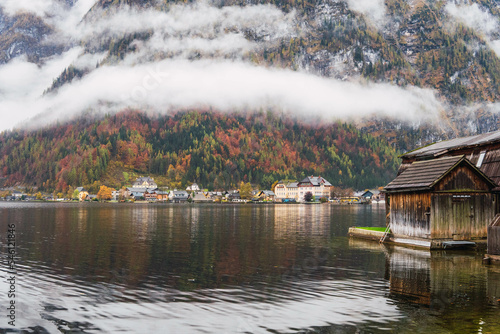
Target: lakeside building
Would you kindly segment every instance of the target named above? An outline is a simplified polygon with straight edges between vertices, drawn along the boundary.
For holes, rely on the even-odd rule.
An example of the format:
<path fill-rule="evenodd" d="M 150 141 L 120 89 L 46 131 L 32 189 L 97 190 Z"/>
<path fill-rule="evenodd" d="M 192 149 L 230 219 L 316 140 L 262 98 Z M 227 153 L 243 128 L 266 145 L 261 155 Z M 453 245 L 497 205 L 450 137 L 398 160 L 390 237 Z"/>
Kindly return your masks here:
<path fill-rule="evenodd" d="M 13 191 L 12 192 L 12 196 L 16 199 L 20 199 L 24 196 L 27 195 L 21 192 L 16 190 Z"/>
<path fill-rule="evenodd" d="M 137 188 L 144 188 L 155 189 L 158 187 L 156 183 L 153 178 L 149 177 L 138 177 L 133 183 L 132 187 Z"/>
<path fill-rule="evenodd" d="M 186 190 L 179 190 L 181 191 L 173 190 L 175 191 L 171 191 L 169 195 L 169 200 L 174 203 L 183 203 L 187 201 L 190 197 Z"/>
<path fill-rule="evenodd" d="M 274 202 L 276 197 L 275 193 L 273 191 L 269 190 L 261 190 L 263 191 L 258 191 L 252 198 L 253 201 L 259 201 Z"/>
<path fill-rule="evenodd" d="M 214 202 L 214 199 L 209 196 L 209 195 L 202 192 L 197 192 L 193 195 L 195 196 L 192 198 L 194 203 L 201 203 Z"/>
<path fill-rule="evenodd" d="M 153 197 L 157 198 L 156 193 L 156 192 L 160 190 L 156 187 L 129 187 L 124 190 L 126 190 L 125 195 L 126 197 L 131 198 L 138 200 L 147 196 L 152 200 Z"/>
<path fill-rule="evenodd" d="M 240 195 L 239 190 L 230 190 L 226 195 L 226 199 L 229 201 L 233 201 L 235 202 L 241 200 L 241 196 Z"/>
<path fill-rule="evenodd" d="M 146 190 L 144 193 L 143 197 L 144 197 L 146 201 L 150 201 L 151 202 L 157 201 L 157 194 L 156 190 L 152 190 L 150 191 Z"/>
<path fill-rule="evenodd" d="M 89 199 L 89 193 L 87 191 L 83 190 L 84 191 L 80 191 L 78 197 L 79 201 L 85 201 Z"/>
<path fill-rule="evenodd" d="M 299 199 L 298 182 L 292 182 L 286 183 L 283 181 L 279 181 L 275 188 L 274 193 L 275 191 L 275 197 L 278 201 L 282 201 L 285 199 L 292 199 L 295 201 L 299 201 Z"/>
<path fill-rule="evenodd" d="M 458 241 L 467 241 L 487 238 L 487 224 L 493 219 L 494 215 L 495 198 L 491 191 L 496 184 L 463 156 L 457 156 L 417 162 L 414 163 L 385 187 L 387 193 L 390 197 L 389 211 L 391 232 L 395 238 L 412 238 L 420 242 L 423 247 L 438 248 L 443 241 L 451 240 Z"/>
<path fill-rule="evenodd" d="M 323 198 L 329 199 L 332 186 L 332 184 L 321 176 L 309 176 L 298 182 L 291 182 L 287 183 L 283 181 L 278 182 L 275 188 L 275 193 L 276 199 L 282 201 L 286 199 L 292 199 L 298 202 L 304 202 L 304 197 L 307 192 L 311 192 L 316 199 Z"/>
<path fill-rule="evenodd" d="M 192 185 L 187 187 L 186 190 L 186 191 L 190 192 L 191 191 L 199 191 L 201 190 L 198 184 L 194 183 Z"/>
<path fill-rule="evenodd" d="M 384 202 L 385 200 L 385 193 L 377 189 L 370 189 L 372 190 L 367 190 L 363 192 L 361 192 L 363 193 L 359 196 L 373 202 Z"/>
<path fill-rule="evenodd" d="M 500 131 L 454 139 L 435 143 L 404 154 L 396 179 L 386 186 L 386 205 L 391 232 L 407 238 L 422 238 L 431 241 L 430 247 L 444 241 L 466 241 L 489 238 L 487 231 L 500 207 Z"/>
<path fill-rule="evenodd" d="M 168 201 L 169 199 L 169 192 L 167 191 L 157 191 L 156 193 L 157 197 L 157 201 L 164 202 Z"/>

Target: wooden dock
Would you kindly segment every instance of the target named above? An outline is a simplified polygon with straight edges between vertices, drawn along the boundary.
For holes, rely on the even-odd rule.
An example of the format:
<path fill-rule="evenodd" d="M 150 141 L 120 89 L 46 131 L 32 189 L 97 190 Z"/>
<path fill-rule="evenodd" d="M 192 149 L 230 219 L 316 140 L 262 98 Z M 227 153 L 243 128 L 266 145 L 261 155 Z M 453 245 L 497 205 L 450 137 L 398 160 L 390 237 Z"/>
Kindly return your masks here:
<path fill-rule="evenodd" d="M 421 238 L 401 237 L 395 236 L 389 233 L 386 237 L 384 243 L 398 245 L 413 248 L 418 248 L 431 250 L 432 249 L 438 250 L 441 249 L 456 249 L 479 248 L 485 248 L 485 240 L 464 241 L 462 240 L 438 239 L 427 239 Z M 375 241 L 379 242 L 385 233 L 381 231 L 366 230 L 361 228 L 350 227 L 348 231 L 349 236 L 354 238 Z M 500 260 L 500 255 L 497 256 Z"/>

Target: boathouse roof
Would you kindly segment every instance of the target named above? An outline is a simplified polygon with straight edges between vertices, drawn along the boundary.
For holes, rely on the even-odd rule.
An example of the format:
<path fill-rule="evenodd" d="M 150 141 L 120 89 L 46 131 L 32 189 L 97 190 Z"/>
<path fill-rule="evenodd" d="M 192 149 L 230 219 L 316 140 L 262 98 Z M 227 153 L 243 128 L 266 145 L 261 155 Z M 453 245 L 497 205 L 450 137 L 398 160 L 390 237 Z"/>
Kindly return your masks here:
<path fill-rule="evenodd" d="M 478 174 L 488 183 L 493 187 L 497 185 L 462 155 L 462 156 L 443 157 L 438 159 L 419 161 L 413 163 L 403 172 L 385 187 L 386 192 L 411 190 L 415 191 L 422 190 L 430 190 L 446 175 L 461 163 L 465 163 Z"/>
<path fill-rule="evenodd" d="M 418 158 L 435 157 L 443 155 L 451 151 L 463 148 L 481 146 L 490 144 L 500 142 L 500 131 L 496 131 L 483 134 L 459 138 L 437 142 L 406 153 L 401 157 L 406 158 Z"/>

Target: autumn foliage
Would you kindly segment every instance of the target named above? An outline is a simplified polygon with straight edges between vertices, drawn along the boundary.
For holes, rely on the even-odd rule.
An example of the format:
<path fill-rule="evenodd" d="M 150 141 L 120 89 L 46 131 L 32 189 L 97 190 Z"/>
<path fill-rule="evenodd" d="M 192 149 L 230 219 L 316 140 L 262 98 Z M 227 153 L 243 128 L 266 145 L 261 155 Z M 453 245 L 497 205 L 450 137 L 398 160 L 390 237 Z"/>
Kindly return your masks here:
<path fill-rule="evenodd" d="M 112 198 L 112 189 L 108 187 L 103 185 L 104 186 L 101 186 L 99 191 L 97 195 L 97 198 L 102 201 L 103 200 L 111 200 Z"/>
<path fill-rule="evenodd" d="M 117 188 L 131 184 L 130 175 L 151 175 L 166 185 L 179 188 L 184 187 L 191 182 L 196 182 L 210 189 L 220 189 L 237 188 L 240 182 L 249 183 L 263 189 L 269 189 L 274 182 L 281 179 L 299 179 L 309 175 L 321 175 L 337 186 L 361 188 L 383 185 L 394 177 L 398 165 L 397 152 L 383 139 L 377 139 L 361 132 L 351 125 L 340 123 L 313 125 L 267 113 L 231 114 L 212 112 L 181 112 L 170 115 L 150 116 L 133 110 L 101 118 L 83 117 L 67 124 L 51 126 L 34 131 L 10 131 L 0 134 L 0 176 L 6 177 L 7 184 L 22 184 L 35 186 L 42 190 L 56 190 L 66 193 L 70 187 L 84 186 L 88 189 L 98 191 L 101 184 Z"/>

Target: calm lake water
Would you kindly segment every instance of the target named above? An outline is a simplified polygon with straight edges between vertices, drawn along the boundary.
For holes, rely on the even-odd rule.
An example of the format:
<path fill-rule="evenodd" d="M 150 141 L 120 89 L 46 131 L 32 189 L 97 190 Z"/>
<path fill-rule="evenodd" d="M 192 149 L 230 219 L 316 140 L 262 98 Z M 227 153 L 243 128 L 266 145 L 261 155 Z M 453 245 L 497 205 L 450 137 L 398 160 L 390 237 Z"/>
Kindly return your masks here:
<path fill-rule="evenodd" d="M 0 292 L 0 333 L 10 332 L 7 307 L 12 299 L 16 302 L 15 329 L 28 333 L 395 333 L 500 333 L 500 267 L 482 265 L 482 253 L 457 251 L 433 252 L 382 246 L 377 243 L 350 239 L 346 235 L 349 226 L 384 226 L 385 206 L 282 205 L 66 204 L 0 203 L 0 230 L 2 254 Z M 17 261 L 15 298 L 8 298 L 9 284 L 5 281 L 10 275 L 6 262 L 8 224 L 15 224 Z"/>

